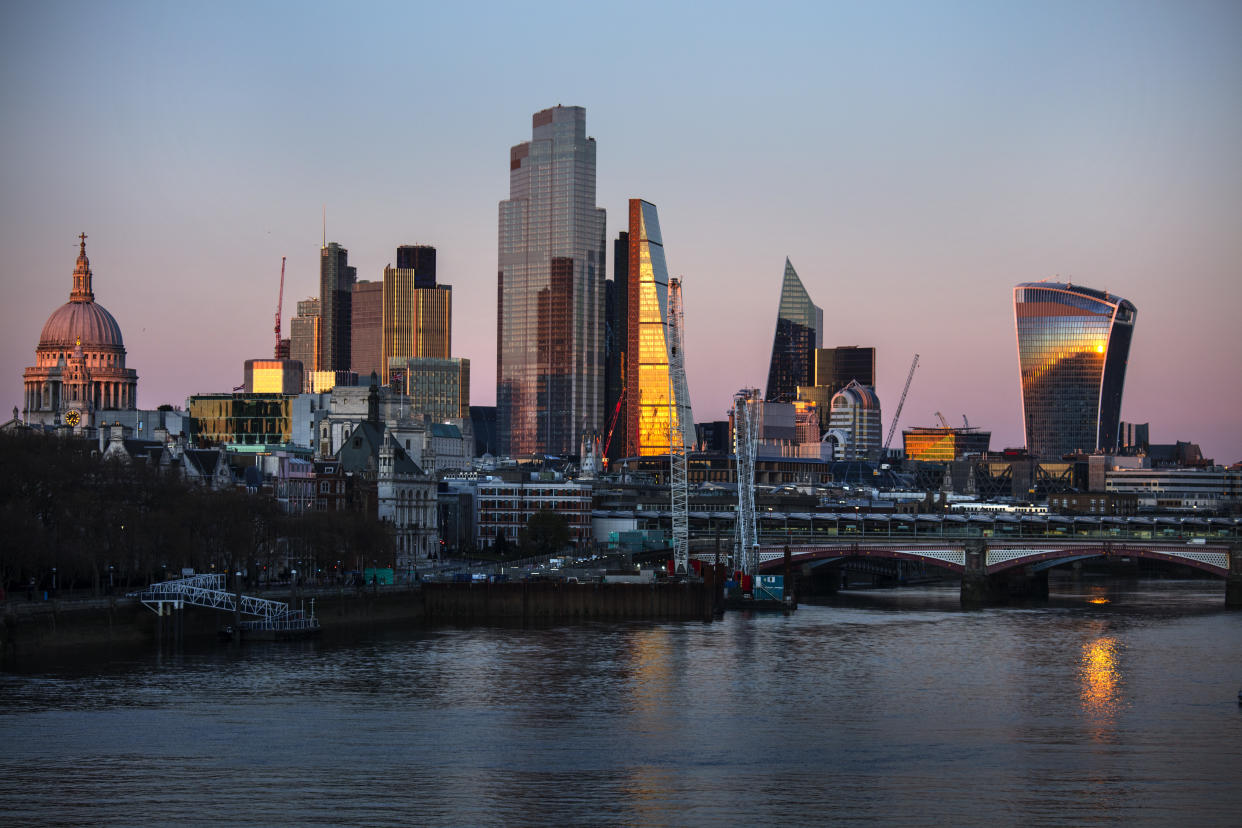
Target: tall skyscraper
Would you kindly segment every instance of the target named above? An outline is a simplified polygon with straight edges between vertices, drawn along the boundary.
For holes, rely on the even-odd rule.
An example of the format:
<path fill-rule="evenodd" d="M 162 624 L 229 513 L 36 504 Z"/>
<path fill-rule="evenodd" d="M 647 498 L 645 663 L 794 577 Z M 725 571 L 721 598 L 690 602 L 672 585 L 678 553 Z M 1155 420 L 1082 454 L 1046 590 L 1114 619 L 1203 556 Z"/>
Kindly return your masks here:
<path fill-rule="evenodd" d="M 447 359 L 451 358 L 451 286 L 436 284 L 435 261 L 435 248 L 428 246 L 403 246 L 398 249 L 398 267 L 387 267 L 384 272 L 381 356 L 383 365 L 381 378 L 384 383 L 390 382 L 391 369 L 404 370 L 410 358 Z"/>
<path fill-rule="evenodd" d="M 627 437 L 626 456 L 656 455 L 667 454 L 669 450 L 670 422 L 669 344 L 667 322 L 669 277 L 656 206 L 641 199 L 629 199 L 628 266 L 628 342 L 626 350 L 626 397 Z M 693 434 L 693 420 L 684 425 Z"/>
<path fill-rule="evenodd" d="M 766 401 L 791 401 L 796 399 L 798 386 L 811 386 L 814 349 L 822 347 L 823 311 L 812 302 L 788 257 L 785 267 L 767 386 Z"/>
<path fill-rule="evenodd" d="M 353 285 L 351 313 L 351 370 L 360 377 L 369 377 L 373 371 L 379 375 L 383 372 L 381 353 L 383 307 L 383 281 L 358 281 Z"/>
<path fill-rule="evenodd" d="M 1047 281 L 1019 284 L 1014 288 L 1015 316 L 1027 451 L 1038 457 L 1053 459 L 1075 451 L 1116 450 L 1122 393 L 1136 310 L 1132 303 L 1116 295 L 1075 285 Z"/>
<path fill-rule="evenodd" d="M 821 431 L 825 431 L 829 428 L 831 399 L 852 381 L 874 389 L 875 385 L 875 348 L 865 348 L 854 346 L 842 346 L 833 348 L 817 348 L 813 350 L 813 360 L 812 385 L 798 385 L 796 398 L 800 401 L 815 403 L 818 409 Z"/>
<path fill-rule="evenodd" d="M 397 248 L 396 269 L 414 270 L 414 287 L 419 288 L 431 288 L 436 286 L 436 247 L 427 245 L 402 245 Z"/>
<path fill-rule="evenodd" d="M 510 152 L 510 198 L 499 203 L 497 375 L 498 436 L 502 454 L 577 453 L 581 431 L 603 428 L 604 387 L 605 211 L 596 206 L 596 143 L 585 134 L 585 108 L 559 106 L 534 113 L 532 140 L 513 146 Z"/>
<path fill-rule="evenodd" d="M 302 363 L 304 377 L 308 377 L 313 373 L 320 370 L 320 360 L 319 356 L 320 338 L 321 300 L 317 298 L 309 298 L 297 302 L 297 313 L 290 321 L 290 358 Z"/>
<path fill-rule="evenodd" d="M 628 310 L 629 284 L 628 261 L 629 233 L 622 230 L 613 244 L 614 253 L 613 264 L 614 278 L 606 281 L 606 316 L 605 335 L 606 347 L 605 394 L 605 420 L 603 424 L 604 443 L 601 448 L 606 450 L 606 457 L 610 462 L 624 456 L 628 442 L 627 418 L 625 413 L 626 357 L 628 346 Z"/>
<path fill-rule="evenodd" d="M 321 303 L 320 346 L 320 371 L 347 371 L 351 369 L 352 290 L 356 279 L 356 268 L 348 265 L 348 251 L 334 241 L 321 249 L 320 299 Z"/>

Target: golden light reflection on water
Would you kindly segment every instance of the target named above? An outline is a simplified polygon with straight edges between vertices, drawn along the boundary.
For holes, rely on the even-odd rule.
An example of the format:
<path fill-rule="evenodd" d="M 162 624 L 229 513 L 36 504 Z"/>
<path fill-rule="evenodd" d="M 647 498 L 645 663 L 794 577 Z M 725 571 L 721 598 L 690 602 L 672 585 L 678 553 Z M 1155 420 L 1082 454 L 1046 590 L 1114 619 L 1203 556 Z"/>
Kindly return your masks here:
<path fill-rule="evenodd" d="M 1120 703 L 1120 686 L 1122 677 L 1118 665 L 1118 653 L 1119 645 L 1116 639 L 1107 636 L 1097 638 L 1084 644 L 1079 671 L 1081 686 L 1080 692 L 1084 711 L 1093 721 L 1097 728 L 1094 734 L 1098 739 L 1104 736 L 1103 728 L 1111 725 Z"/>
<path fill-rule="evenodd" d="M 1087 603 L 1099 605 L 1106 604 L 1110 603 L 1110 599 L 1106 598 L 1091 598 Z"/>

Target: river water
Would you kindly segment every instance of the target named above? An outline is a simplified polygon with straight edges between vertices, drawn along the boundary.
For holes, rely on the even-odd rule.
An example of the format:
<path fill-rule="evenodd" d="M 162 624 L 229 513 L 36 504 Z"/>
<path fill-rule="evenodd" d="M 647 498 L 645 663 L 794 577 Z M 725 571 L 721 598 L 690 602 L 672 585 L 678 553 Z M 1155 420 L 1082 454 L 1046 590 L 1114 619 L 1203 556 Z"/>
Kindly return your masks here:
<path fill-rule="evenodd" d="M 718 623 L 596 623 L 530 628 L 476 627 L 371 631 L 290 644 L 215 644 L 93 653 L 54 663 L 22 662 L 0 673 L 0 824 L 500 825 L 527 824 L 724 825 L 867 823 L 935 825 L 1242 825 L 1242 613 L 1225 612 L 1220 582 L 1108 582 L 1062 587 L 1050 603 L 1032 609 L 958 610 L 956 588 L 867 592 L 806 605 L 790 616 L 730 614 Z"/>

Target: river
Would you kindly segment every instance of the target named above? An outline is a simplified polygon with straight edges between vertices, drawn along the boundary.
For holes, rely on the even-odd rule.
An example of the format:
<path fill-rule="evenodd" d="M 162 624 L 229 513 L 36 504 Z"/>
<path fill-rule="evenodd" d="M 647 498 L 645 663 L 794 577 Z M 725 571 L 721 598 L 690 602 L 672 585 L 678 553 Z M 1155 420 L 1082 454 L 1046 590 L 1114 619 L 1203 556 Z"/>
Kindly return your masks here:
<path fill-rule="evenodd" d="M 370 631 L 290 644 L 189 643 L 179 650 L 149 647 L 9 665 L 0 675 L 0 824 L 495 825 L 531 824 L 732 825 L 859 823 L 938 825 L 1236 825 L 1242 822 L 1242 613 L 1225 612 L 1220 582 L 1132 581 L 1053 585 L 1057 593 L 1045 606 L 963 612 L 954 587 L 850 593 L 788 615 L 732 613 L 717 623 L 591 623 L 534 628 L 472 627 Z"/>

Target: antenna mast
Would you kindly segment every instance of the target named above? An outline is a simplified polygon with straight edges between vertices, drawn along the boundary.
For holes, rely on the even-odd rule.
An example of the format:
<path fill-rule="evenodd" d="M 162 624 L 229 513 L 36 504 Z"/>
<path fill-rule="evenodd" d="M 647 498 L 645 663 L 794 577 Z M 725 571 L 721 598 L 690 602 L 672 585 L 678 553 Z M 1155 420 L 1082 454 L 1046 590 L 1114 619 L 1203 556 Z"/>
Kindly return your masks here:
<path fill-rule="evenodd" d="M 278 295 L 278 303 L 275 315 L 275 351 L 274 355 L 275 359 L 282 359 L 281 325 L 283 298 L 283 288 L 285 276 L 285 267 L 286 257 L 282 256 L 282 261 L 279 294 Z"/>

